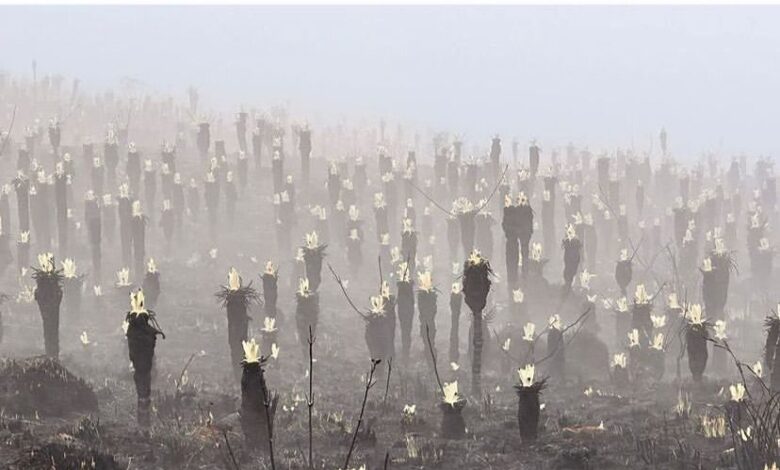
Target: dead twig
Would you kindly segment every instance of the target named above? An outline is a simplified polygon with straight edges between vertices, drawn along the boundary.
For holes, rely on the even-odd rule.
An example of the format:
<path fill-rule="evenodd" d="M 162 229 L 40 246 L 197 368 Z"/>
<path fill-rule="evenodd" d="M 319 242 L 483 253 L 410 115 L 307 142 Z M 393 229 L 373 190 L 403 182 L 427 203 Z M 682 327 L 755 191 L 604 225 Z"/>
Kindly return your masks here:
<path fill-rule="evenodd" d="M 379 359 L 371 359 L 371 365 L 368 377 L 367 377 L 364 395 L 358 420 L 352 438 L 349 450 L 348 451 L 343 468 L 348 470 L 350 460 L 355 446 L 360 427 L 361 427 L 369 391 L 375 383 L 373 379 L 376 369 L 381 360 Z"/>
<path fill-rule="evenodd" d="M 349 304 L 357 314 L 361 316 L 365 320 L 367 320 L 367 315 L 361 312 L 355 305 L 347 293 L 342 281 L 330 264 L 328 263 L 328 267 L 334 278 L 341 289 L 345 297 Z"/>

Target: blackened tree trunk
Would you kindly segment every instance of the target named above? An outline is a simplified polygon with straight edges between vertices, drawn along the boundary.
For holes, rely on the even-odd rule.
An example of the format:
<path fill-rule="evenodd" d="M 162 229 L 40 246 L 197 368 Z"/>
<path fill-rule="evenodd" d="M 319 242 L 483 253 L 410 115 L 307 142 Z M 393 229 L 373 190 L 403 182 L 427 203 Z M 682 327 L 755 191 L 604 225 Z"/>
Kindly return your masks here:
<path fill-rule="evenodd" d="M 132 244 L 133 236 L 132 229 L 132 203 L 129 197 L 119 197 L 117 207 L 119 223 L 120 238 L 123 266 L 129 266 L 131 262 Z"/>
<path fill-rule="evenodd" d="M 312 291 L 317 291 L 321 283 L 321 272 L 324 253 L 326 246 L 322 245 L 310 248 L 308 247 L 303 247 L 303 253 L 305 265 L 305 273 L 306 277 L 309 281 L 309 286 Z"/>
<path fill-rule="evenodd" d="M 145 257 L 146 223 L 146 217 L 142 215 L 134 215 L 132 218 L 132 239 L 135 273 L 136 278 L 139 278 L 145 270 Z"/>
<path fill-rule="evenodd" d="M 395 298 L 385 298 L 385 306 L 382 315 L 372 314 L 367 316 L 366 323 L 365 338 L 371 359 L 380 359 L 386 362 L 394 356 L 395 321 Z"/>
<path fill-rule="evenodd" d="M 63 256 L 68 254 L 68 244 L 67 189 L 67 176 L 63 173 L 55 175 L 55 198 L 57 222 L 59 251 Z"/>
<path fill-rule="evenodd" d="M 160 285 L 160 273 L 157 271 L 151 271 L 147 270 L 142 283 L 142 289 L 145 294 L 145 301 L 148 308 L 153 309 L 157 306 L 157 304 L 161 290 Z"/>
<path fill-rule="evenodd" d="M 632 262 L 629 258 L 625 260 L 621 260 L 617 262 L 615 272 L 615 279 L 617 283 L 623 297 L 627 297 L 627 288 L 630 283 L 632 279 Z"/>
<path fill-rule="evenodd" d="M 414 316 L 415 302 L 412 283 L 405 281 L 399 281 L 397 284 L 397 302 L 398 316 L 401 330 L 402 350 L 402 357 L 405 364 L 409 364 L 409 359 L 412 339 L 411 334 Z"/>
<path fill-rule="evenodd" d="M 582 246 L 580 240 L 576 238 L 566 239 L 563 241 L 564 255 L 564 270 L 563 274 L 564 284 L 564 288 L 566 292 L 570 291 L 574 278 L 578 270 L 579 266 Z"/>
<path fill-rule="evenodd" d="M 523 442 L 531 442 L 537 439 L 538 433 L 540 410 L 540 393 L 542 385 L 538 383 L 528 387 L 520 386 L 516 386 L 516 392 L 518 396 L 518 411 L 517 415 L 520 435 Z"/>
<path fill-rule="evenodd" d="M 92 267 L 94 275 L 94 281 L 96 285 L 100 285 L 102 277 L 102 254 L 101 247 L 102 237 L 101 212 L 96 199 L 87 199 L 85 202 L 85 220 L 90 248 L 92 263 Z"/>
<path fill-rule="evenodd" d="M 483 314 L 491 284 L 490 277 L 492 272 L 488 261 L 476 255 L 476 259 L 469 259 L 464 263 L 463 286 L 463 291 L 466 303 L 472 311 L 473 344 L 472 363 L 472 395 L 481 396 L 481 377 L 483 334 Z"/>
<path fill-rule="evenodd" d="M 11 237 L 11 213 L 9 197 L 11 186 L 9 185 L 0 186 L 0 233 Z"/>
<path fill-rule="evenodd" d="M 21 273 L 22 269 L 27 269 L 30 265 L 29 259 L 30 247 L 29 239 L 25 240 L 19 240 L 17 243 L 17 263 L 18 273 Z"/>
<path fill-rule="evenodd" d="M 707 364 L 708 356 L 707 342 L 708 334 L 705 324 L 693 324 L 688 326 L 686 333 L 686 338 L 688 358 L 689 368 L 695 382 L 701 382 Z"/>
<path fill-rule="evenodd" d="M 205 197 L 208 216 L 208 220 L 210 239 L 213 243 L 216 239 L 217 233 L 219 193 L 219 187 L 215 181 L 205 181 Z"/>
<path fill-rule="evenodd" d="M 146 169 L 144 172 L 144 190 L 145 202 L 146 206 L 150 211 L 155 207 L 157 188 L 156 172 L 152 169 Z"/>
<path fill-rule="evenodd" d="M 238 113 L 236 123 L 236 131 L 237 139 L 240 151 L 246 153 L 247 149 L 247 141 L 246 137 L 248 113 L 241 111 L 243 112 Z"/>
<path fill-rule="evenodd" d="M 128 177 L 128 182 L 130 193 L 135 196 L 139 194 L 141 175 L 141 156 L 139 152 L 134 149 L 132 149 L 128 152 L 126 166 L 126 173 Z"/>
<path fill-rule="evenodd" d="M 556 328 L 552 327 L 548 330 L 547 341 L 547 354 L 550 358 L 551 361 L 549 371 L 550 375 L 558 378 L 562 380 L 565 378 L 565 345 L 563 331 Z"/>
<path fill-rule="evenodd" d="M 104 144 L 104 155 L 108 177 L 108 188 L 115 188 L 116 184 L 116 171 L 118 166 L 119 160 L 118 146 L 116 140 L 108 141 Z M 98 195 L 102 197 L 102 194 Z"/>
<path fill-rule="evenodd" d="M 45 272 L 35 273 L 37 287 L 35 293 L 35 299 L 38 304 L 43 323 L 43 327 L 45 351 L 47 356 L 57 358 L 59 355 L 59 340 L 60 306 L 63 295 L 61 273 L 54 271 L 50 272 Z"/>
<path fill-rule="evenodd" d="M 264 121 L 258 120 L 255 128 L 252 134 L 252 147 L 253 154 L 255 161 L 255 168 L 259 170 L 261 167 L 262 149 L 264 138 Z"/>
<path fill-rule="evenodd" d="M 277 314 L 278 283 L 278 276 L 271 274 L 265 272 L 262 276 L 264 308 L 265 317 L 276 318 Z"/>
<path fill-rule="evenodd" d="M 466 436 L 466 429 L 465 422 L 462 411 L 466 404 L 466 400 L 460 400 L 453 404 L 445 403 L 440 403 L 440 408 L 442 412 L 442 418 L 440 430 L 442 437 L 446 439 L 460 439 Z"/>
<path fill-rule="evenodd" d="M 231 362 L 231 368 L 234 370 L 237 380 L 241 374 L 240 364 L 244 354 L 242 343 L 247 340 L 249 317 L 247 313 L 247 306 L 246 299 L 238 295 L 228 295 L 226 301 L 228 325 L 228 338 Z"/>
<path fill-rule="evenodd" d="M 19 221 L 19 232 L 26 232 L 30 231 L 30 216 L 29 193 L 29 181 L 26 177 L 20 176 L 14 180 L 14 184 L 17 200 L 17 210 Z"/>
<path fill-rule="evenodd" d="M 240 420 L 247 447 L 254 450 L 261 449 L 270 442 L 270 439 L 273 435 L 273 425 L 278 397 L 271 397 L 267 388 L 262 364 L 257 362 L 244 363 L 241 381 L 241 397 Z"/>
<path fill-rule="evenodd" d="M 150 426 L 151 383 L 156 341 L 159 331 L 149 324 L 149 315 L 145 313 L 129 313 L 126 319 L 129 323 L 126 335 L 127 336 L 129 357 L 134 369 L 133 374 L 137 395 L 137 420 L 139 425 L 145 427 Z"/>
<path fill-rule="evenodd" d="M 476 216 L 476 245 L 484 256 L 491 258 L 493 249 L 493 238 L 492 227 L 495 222 L 491 215 L 487 213 L 481 212 Z"/>
<path fill-rule="evenodd" d="M 459 322 L 461 313 L 462 301 L 462 294 L 460 291 L 456 293 L 451 293 L 450 298 L 451 325 L 449 347 L 449 360 L 453 363 L 457 363 L 459 359 Z"/>
<path fill-rule="evenodd" d="M 300 134 L 299 148 L 301 160 L 302 178 L 304 187 L 307 187 L 309 182 L 310 166 L 310 161 L 312 148 L 311 139 L 311 131 L 305 128 Z"/>
<path fill-rule="evenodd" d="M 460 237 L 464 256 L 468 256 L 473 251 L 474 247 L 476 224 L 476 211 L 471 211 L 467 212 L 458 213 L 458 219 L 460 226 Z"/>
<path fill-rule="evenodd" d="M 435 316 L 437 312 L 437 296 L 435 290 L 427 291 L 419 289 L 417 293 L 417 297 L 420 320 L 420 334 L 423 344 L 428 348 L 428 341 L 430 338 L 431 347 L 435 353 L 436 349 L 435 345 L 436 331 Z M 432 359 L 430 354 L 426 354 L 429 366 L 433 367 Z"/>

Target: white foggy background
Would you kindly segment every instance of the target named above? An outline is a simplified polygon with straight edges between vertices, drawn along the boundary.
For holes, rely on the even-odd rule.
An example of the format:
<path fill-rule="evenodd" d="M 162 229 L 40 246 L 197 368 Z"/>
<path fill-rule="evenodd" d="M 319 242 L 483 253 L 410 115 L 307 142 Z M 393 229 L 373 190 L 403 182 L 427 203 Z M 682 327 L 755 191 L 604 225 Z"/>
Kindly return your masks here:
<path fill-rule="evenodd" d="M 201 107 L 226 113 L 287 103 L 296 115 L 308 118 L 313 123 L 374 122 L 381 117 L 432 131 L 446 130 L 463 134 L 469 142 L 487 146 L 493 133 L 500 133 L 507 147 L 515 136 L 522 144 L 535 137 L 547 148 L 572 142 L 598 150 L 619 147 L 647 151 L 663 125 L 668 131 L 672 155 L 685 159 L 697 157 L 706 151 L 727 158 L 741 151 L 754 156 L 779 154 L 780 14 L 778 7 L 529 7 L 368 7 L 350 6 L 240 7 L 48 7 L 0 7 L 0 71 L 30 76 L 32 59 L 37 60 L 39 76 L 50 73 L 79 78 L 85 91 L 116 89 L 126 77 L 141 82 L 141 89 L 186 100 L 186 88 L 191 84 L 201 91 Z"/>

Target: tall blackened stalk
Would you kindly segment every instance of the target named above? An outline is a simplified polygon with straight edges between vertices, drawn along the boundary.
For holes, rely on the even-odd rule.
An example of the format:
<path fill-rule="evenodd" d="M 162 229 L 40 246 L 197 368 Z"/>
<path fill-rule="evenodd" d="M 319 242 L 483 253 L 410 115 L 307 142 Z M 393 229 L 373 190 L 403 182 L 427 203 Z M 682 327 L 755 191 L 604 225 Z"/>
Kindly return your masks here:
<path fill-rule="evenodd" d="M 321 276 L 322 264 L 327 245 L 320 244 L 318 235 L 315 231 L 310 233 L 306 234 L 305 244 L 302 248 L 305 265 L 305 273 L 306 277 L 309 281 L 309 288 L 316 293 L 321 282 Z"/>
<path fill-rule="evenodd" d="M 481 256 L 478 251 L 473 251 L 464 263 L 463 280 L 463 292 L 466 303 L 472 312 L 473 346 L 472 369 L 472 394 L 479 396 L 481 392 L 481 377 L 483 334 L 483 313 L 491 285 L 490 279 L 492 272 L 489 261 Z"/>
<path fill-rule="evenodd" d="M 775 393 L 780 391 L 780 316 L 777 311 L 773 311 L 771 316 L 768 316 L 765 321 L 766 331 L 766 339 L 764 351 L 764 363 L 771 372 L 770 389 Z"/>
<path fill-rule="evenodd" d="M 418 236 L 413 224 L 412 220 L 408 218 L 403 218 L 403 227 L 401 235 L 401 254 L 403 259 L 407 260 L 409 272 L 415 272 L 416 264 L 418 241 Z"/>
<path fill-rule="evenodd" d="M 246 137 L 248 113 L 241 111 L 236 116 L 235 127 L 236 125 L 236 134 L 239 147 L 240 151 L 244 153 L 247 151 L 247 141 Z"/>
<path fill-rule="evenodd" d="M 30 232 L 30 213 L 29 196 L 30 184 L 29 180 L 22 171 L 19 171 L 16 178 L 12 181 L 15 189 L 17 201 L 17 212 L 19 220 L 19 232 Z"/>
<path fill-rule="evenodd" d="M 582 244 L 580 240 L 577 236 L 573 226 L 571 224 L 567 225 L 566 236 L 562 241 L 562 245 L 564 252 L 564 269 L 563 273 L 564 285 L 564 293 L 568 293 L 571 289 L 572 283 L 579 267 L 581 256 Z"/>
<path fill-rule="evenodd" d="M 264 374 L 264 368 L 268 359 L 259 353 L 260 346 L 253 340 L 242 343 L 244 352 L 243 369 L 241 379 L 241 399 L 240 420 L 247 446 L 251 449 L 258 449 L 262 441 L 267 442 L 272 469 L 275 469 L 275 464 L 273 446 L 273 425 L 278 402 L 278 395 L 269 393 Z"/>
<path fill-rule="evenodd" d="M 621 251 L 620 258 L 616 265 L 615 272 L 615 279 L 623 297 L 627 296 L 627 288 L 631 281 L 633 272 L 631 258 L 629 258 L 627 249 L 622 249 Z"/>
<path fill-rule="evenodd" d="M 126 166 L 126 173 L 128 178 L 129 192 L 135 195 L 139 194 L 142 169 L 141 164 L 141 156 L 134 143 L 131 143 L 128 150 Z"/>
<path fill-rule="evenodd" d="M 21 273 L 23 269 L 27 269 L 30 264 L 29 260 L 30 246 L 30 231 L 19 232 L 19 238 L 17 242 L 17 263 L 18 273 Z"/>
<path fill-rule="evenodd" d="M 11 235 L 11 213 L 9 197 L 12 188 L 10 184 L 4 184 L 0 189 L 0 232 L 10 237 Z"/>
<path fill-rule="evenodd" d="M 97 199 L 92 191 L 88 191 L 85 198 L 84 207 L 84 214 L 90 248 L 91 257 L 95 283 L 100 285 L 102 277 L 102 253 L 101 248 L 102 236 L 101 211 Z"/>
<path fill-rule="evenodd" d="M 554 315 L 549 321 L 549 326 L 547 334 L 547 356 L 551 361 L 549 369 L 551 375 L 557 377 L 561 380 L 565 378 L 566 369 L 564 331 L 561 324 L 559 315 Z"/>
<path fill-rule="evenodd" d="M 130 198 L 129 187 L 126 183 L 119 187 L 119 193 L 117 209 L 119 224 L 121 250 L 122 254 L 122 261 L 124 266 L 130 266 L 132 257 L 132 242 L 133 238 L 132 229 L 132 202 Z"/>
<path fill-rule="evenodd" d="M 158 335 L 165 336 L 157 325 L 153 312 L 145 308 L 143 291 L 139 290 L 130 294 L 131 308 L 126 317 L 127 326 L 126 335 L 128 342 L 129 357 L 134 369 L 133 375 L 138 399 L 137 406 L 137 420 L 139 425 L 145 427 L 150 426 L 151 392 L 151 379 L 155 348 Z"/>
<path fill-rule="evenodd" d="M 118 142 L 114 130 L 112 129 L 108 131 L 104 145 L 104 157 L 108 174 L 108 181 L 109 187 L 114 187 L 116 180 L 116 170 L 118 166 L 119 160 Z"/>
<path fill-rule="evenodd" d="M 476 225 L 476 220 L 477 210 L 467 199 L 462 198 L 454 202 L 455 209 L 460 227 L 460 240 L 464 254 L 470 254 L 474 249 Z"/>
<path fill-rule="evenodd" d="M 709 261 L 705 263 L 705 268 L 701 270 L 703 275 L 702 290 L 705 311 L 710 319 L 719 320 L 724 319 L 724 313 L 726 304 L 728 299 L 728 295 L 730 276 L 730 272 L 734 264 L 730 254 L 726 249 L 722 239 L 715 239 L 715 248 L 709 257 Z M 764 258 L 771 258 L 765 254 Z"/>
<path fill-rule="evenodd" d="M 64 172 L 61 165 L 59 164 L 54 176 L 55 201 L 57 222 L 58 238 L 58 246 L 60 253 L 68 253 L 68 225 L 67 182 L 67 176 Z"/>
<path fill-rule="evenodd" d="M 232 227 L 235 220 L 235 215 L 236 203 L 238 199 L 238 194 L 232 170 L 226 173 L 225 188 L 225 196 L 228 224 Z"/>
<path fill-rule="evenodd" d="M 540 399 L 541 391 L 546 387 L 546 379 L 535 381 L 534 377 L 535 373 L 535 366 L 530 364 L 517 371 L 520 378 L 520 383 L 515 388 L 518 398 L 518 424 L 521 438 L 523 442 L 532 442 L 537 438 L 540 412 Z"/>
<path fill-rule="evenodd" d="M 209 171 L 206 176 L 206 179 L 204 183 L 204 195 L 208 217 L 208 227 L 211 241 L 214 242 L 216 240 L 219 198 L 219 187 L 214 171 Z"/>
<path fill-rule="evenodd" d="M 263 303 L 265 316 L 271 318 L 276 318 L 278 313 L 277 310 L 278 288 L 278 270 L 276 266 L 272 261 L 267 261 L 264 272 L 261 276 L 263 287 Z"/>
<path fill-rule="evenodd" d="M 252 136 L 252 151 L 255 161 L 255 166 L 258 170 L 261 166 L 262 149 L 265 137 L 264 133 L 265 129 L 265 121 L 262 119 L 257 119 L 255 128 L 253 129 Z"/>
<path fill-rule="evenodd" d="M 652 305 L 651 300 L 648 296 L 643 284 L 638 284 L 635 290 L 631 327 L 638 330 L 643 338 L 653 338 L 653 324 L 651 315 Z"/>
<path fill-rule="evenodd" d="M 207 160 L 210 143 L 210 124 L 207 122 L 202 122 L 198 124 L 197 141 L 197 145 L 198 151 L 200 156 L 203 161 Z"/>
<path fill-rule="evenodd" d="M 415 307 L 415 301 L 410 272 L 407 262 L 401 262 L 398 267 L 398 279 L 396 283 L 397 291 L 397 304 L 398 316 L 401 330 L 402 356 L 404 363 L 408 365 L 411 346 L 411 332 L 413 324 Z"/>
<path fill-rule="evenodd" d="M 161 290 L 160 283 L 160 274 L 153 258 L 150 258 L 146 266 L 146 272 L 142 282 L 142 288 L 146 295 L 146 302 L 150 309 L 156 308 Z"/>
<path fill-rule="evenodd" d="M 388 284 L 383 284 L 380 295 L 370 297 L 371 307 L 368 315 L 363 318 L 366 320 L 365 339 L 371 358 L 389 361 L 394 357 L 395 351 L 394 347 L 396 318 L 395 306 L 396 302 L 395 297 L 390 294 Z"/>
<path fill-rule="evenodd" d="M 707 329 L 708 325 L 703 316 L 701 306 L 696 304 L 690 306 L 687 312 L 686 344 L 688 357 L 689 368 L 695 382 L 701 382 L 707 364 L 708 356 L 707 342 L 709 337 L 709 334 Z"/>
<path fill-rule="evenodd" d="M 502 227 L 506 238 L 506 247 L 505 251 L 508 287 L 511 290 L 517 288 L 518 278 L 518 268 L 520 256 L 522 256 L 522 269 L 523 275 L 527 274 L 529 264 L 530 242 L 533 232 L 533 211 L 525 194 L 521 192 L 515 204 L 508 195 L 505 199 Z"/>
<path fill-rule="evenodd" d="M 449 361 L 456 364 L 459 360 L 459 324 L 463 299 L 462 290 L 462 285 L 459 283 L 453 283 L 449 301 L 451 317 L 451 321 L 449 345 Z"/>
<path fill-rule="evenodd" d="M 437 293 L 432 283 L 432 275 L 430 271 L 418 274 L 418 280 L 417 301 L 420 319 L 420 335 L 424 340 L 429 338 L 434 349 L 435 349 L 436 328 L 435 319 L 437 311 Z"/>
<path fill-rule="evenodd" d="M 132 232 L 132 242 L 135 270 L 134 275 L 137 279 L 144 272 L 146 239 L 146 229 L 147 219 L 141 209 L 140 201 L 134 201 L 132 207 L 132 218 L 131 222 Z"/>
<path fill-rule="evenodd" d="M 299 134 L 299 149 L 301 160 L 302 181 L 305 186 L 309 184 L 310 164 L 311 154 L 312 150 L 311 131 L 307 125 L 305 125 Z"/>
<path fill-rule="evenodd" d="M 59 340 L 60 306 L 63 295 L 62 283 L 63 279 L 62 269 L 57 271 L 54 256 L 50 253 L 38 254 L 38 261 L 39 267 L 33 269 L 33 278 L 36 282 L 35 299 L 38 304 L 43 323 L 44 342 L 46 355 L 55 358 L 59 357 Z"/>
<path fill-rule="evenodd" d="M 247 340 L 249 319 L 248 308 L 250 304 L 259 300 L 258 294 L 251 284 L 244 286 L 237 270 L 231 268 L 228 274 L 228 284 L 222 287 L 216 296 L 227 310 L 228 334 L 228 341 L 230 350 L 231 364 L 237 379 L 241 376 L 240 366 L 243 355 L 243 349 L 242 344 Z"/>

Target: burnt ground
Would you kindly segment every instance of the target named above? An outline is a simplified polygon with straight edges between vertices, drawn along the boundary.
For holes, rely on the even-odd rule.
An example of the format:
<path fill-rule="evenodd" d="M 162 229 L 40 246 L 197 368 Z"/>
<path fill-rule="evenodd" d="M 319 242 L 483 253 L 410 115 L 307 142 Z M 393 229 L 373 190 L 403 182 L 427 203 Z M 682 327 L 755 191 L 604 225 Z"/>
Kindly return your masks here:
<path fill-rule="evenodd" d="M 482 399 L 470 397 L 464 412 L 469 437 L 459 441 L 439 438 L 441 417 L 436 381 L 426 363 L 422 343 L 416 333 L 412 365 L 394 364 L 386 399 L 384 373 L 370 392 L 365 418 L 351 465 L 382 469 L 387 455 L 389 468 L 711 468 L 728 463 L 729 438 L 705 439 L 701 427 L 701 414 L 716 414 L 725 397 L 717 395 L 725 382 L 698 386 L 683 382 L 692 403 L 691 415 L 682 417 L 674 411 L 680 387 L 673 382 L 674 364 L 669 362 L 664 383 L 641 378 L 628 390 L 615 390 L 605 375 L 574 378 L 565 383 L 553 379 L 543 394 L 542 428 L 537 443 L 522 444 L 517 431 L 517 404 L 512 387 L 516 374 L 493 352 L 484 381 L 486 393 Z M 100 309 L 88 298 L 81 318 L 64 313 L 62 365 L 91 384 L 99 400 L 99 412 L 70 412 L 57 416 L 3 414 L 0 424 L 0 464 L 5 468 L 63 468 L 76 468 L 73 458 L 96 463 L 96 468 L 219 468 L 244 468 L 270 468 L 267 458 L 245 451 L 237 414 L 239 390 L 229 369 L 225 316 L 209 293 L 188 286 L 188 276 L 173 276 L 174 266 L 161 265 L 166 278 L 158 317 L 169 338 L 158 342 L 154 397 L 155 422 L 149 430 L 135 426 L 135 394 L 120 323 L 122 318 L 122 299 L 107 294 Z M 313 437 L 315 468 L 333 469 L 342 466 L 360 407 L 368 361 L 361 322 L 354 320 L 339 293 L 331 289 L 323 291 L 319 333 L 315 344 Z M 276 468 L 305 468 L 307 451 L 306 362 L 290 321 L 291 305 L 284 305 L 285 320 L 280 326 L 281 357 L 267 366 L 267 382 L 280 395 L 275 444 Z M 41 353 L 40 324 L 35 306 L 12 306 L 6 322 L 4 351 L 12 350 L 17 358 Z M 439 359 L 443 381 L 458 379 L 463 393 L 468 396 L 469 372 L 463 343 L 461 367 L 456 373 Z M 90 325 L 91 346 L 81 346 L 74 323 Z M 415 419 L 404 421 L 402 411 L 405 404 L 416 404 Z M 446 351 L 446 329 L 441 327 L 436 349 Z M 569 358 L 572 375 L 589 365 Z M 439 318 L 444 320 L 449 312 L 440 308 Z M 192 354 L 191 364 L 182 372 Z"/>

